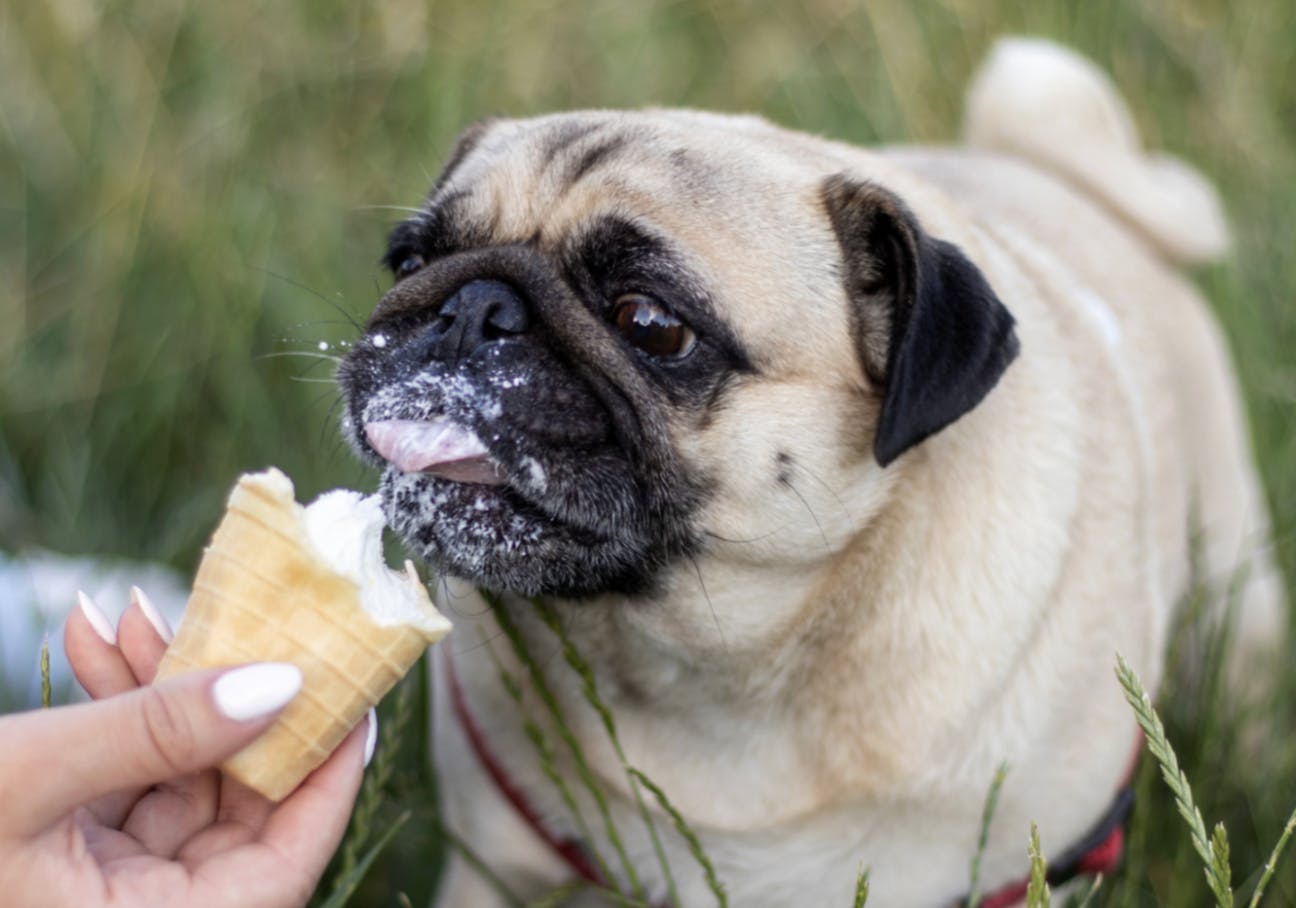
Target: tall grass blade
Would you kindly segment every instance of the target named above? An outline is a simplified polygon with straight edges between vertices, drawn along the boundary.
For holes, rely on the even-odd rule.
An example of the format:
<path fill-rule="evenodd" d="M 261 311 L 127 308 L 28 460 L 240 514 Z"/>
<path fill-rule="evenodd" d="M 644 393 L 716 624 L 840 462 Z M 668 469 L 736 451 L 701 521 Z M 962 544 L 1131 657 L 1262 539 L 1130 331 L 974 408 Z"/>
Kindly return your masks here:
<path fill-rule="evenodd" d="M 603 823 L 605 832 L 617 855 L 623 872 L 633 895 L 640 900 L 644 899 L 644 890 L 613 821 L 605 794 L 595 778 L 580 745 L 566 720 L 562 707 L 550 688 L 538 663 L 527 646 L 518 627 L 499 597 L 485 590 L 480 590 L 483 599 L 491 608 L 500 627 L 518 659 L 526 668 L 534 688 L 553 720 L 558 734 L 570 752 L 579 778 L 594 801 Z"/>
<path fill-rule="evenodd" d="M 517 708 L 522 720 L 524 733 L 536 752 L 543 774 L 555 787 L 564 804 L 572 816 L 598 870 L 604 879 L 611 880 L 610 868 L 596 847 L 592 833 L 570 787 L 558 771 L 553 750 L 543 731 L 526 713 L 523 703 L 523 694 L 520 683 L 509 673 L 487 640 L 484 645 L 495 666 L 503 687 Z"/>
<path fill-rule="evenodd" d="M 1218 891 L 1228 894 L 1226 900 L 1220 902 L 1229 906 L 1233 905 L 1233 896 L 1231 882 L 1231 869 L 1229 861 L 1229 844 L 1225 827 L 1222 822 L 1216 824 L 1212 833 L 1211 844 L 1212 868 L 1212 878 L 1218 881 L 1219 887 Z"/>
<path fill-rule="evenodd" d="M 599 903 L 620 908 L 653 908 L 647 903 L 627 896 L 614 890 L 582 880 L 578 880 L 563 885 L 531 902 L 527 903 L 526 908 L 559 908 L 569 904 L 587 904 L 575 898 L 585 892 L 598 893 Z"/>
<path fill-rule="evenodd" d="M 675 881 L 653 819 L 618 737 L 612 712 L 599 695 L 592 668 L 580 654 L 566 634 L 556 613 L 548 604 L 537 600 L 535 604 L 547 627 L 554 633 L 561 643 L 565 660 L 581 680 L 583 693 L 587 701 L 598 714 L 629 783 L 635 801 L 648 833 L 667 887 L 669 903 L 678 906 L 680 902 Z"/>
<path fill-rule="evenodd" d="M 1094 876 L 1088 888 L 1083 895 L 1074 894 L 1067 900 L 1067 908 L 1088 908 L 1095 898 L 1104 880 L 1104 876 L 1101 873 Z"/>
<path fill-rule="evenodd" d="M 702 868 L 708 887 L 716 898 L 719 908 L 727 908 L 728 902 L 725 888 L 718 878 L 712 865 L 697 836 L 665 794 L 655 783 L 640 771 L 632 767 L 630 771 L 643 786 L 654 796 L 662 810 L 670 816 L 678 833 L 684 838 L 692 855 Z"/>
<path fill-rule="evenodd" d="M 1125 696 L 1146 736 L 1146 745 L 1160 766 L 1164 780 L 1174 795 L 1179 812 L 1188 826 L 1193 844 L 1202 862 L 1207 881 L 1220 908 L 1231 908 L 1233 901 L 1228 867 L 1227 840 L 1222 825 L 1217 827 L 1218 845 L 1207 836 L 1205 823 L 1193 797 L 1191 786 L 1165 733 L 1163 724 L 1142 684 L 1121 655 L 1117 654 L 1117 677 L 1124 691 Z"/>
<path fill-rule="evenodd" d="M 996 771 L 991 783 L 984 803 L 976 851 L 971 862 L 969 894 L 966 904 L 967 908 L 978 908 L 983 897 L 980 888 L 980 873 L 982 860 L 987 847 L 990 827 L 996 810 L 1001 789 L 1008 771 L 1007 764 L 1001 764 Z"/>
<path fill-rule="evenodd" d="M 339 853 L 339 863 L 333 893 L 342 881 L 348 878 L 363 860 L 361 853 L 368 845 L 378 821 L 384 798 L 384 793 L 394 774 L 399 743 L 412 716 L 416 677 L 411 677 L 402 682 L 397 691 L 392 716 L 382 726 L 374 758 L 365 775 L 347 833 Z"/>
<path fill-rule="evenodd" d="M 1258 908 L 1263 894 L 1273 875 L 1280 857 L 1287 845 L 1296 826 L 1296 810 L 1294 810 L 1287 821 L 1280 837 L 1265 864 L 1263 873 L 1250 900 L 1248 908 Z"/>
<path fill-rule="evenodd" d="M 575 880 L 562 885 L 540 897 L 527 903 L 526 908 L 560 908 L 586 888 L 586 883 L 581 880 Z"/>
<path fill-rule="evenodd" d="M 42 642 L 39 661 L 41 682 L 41 702 L 42 708 L 50 708 L 52 701 L 52 693 L 50 659 L 48 636 L 44 636 Z"/>
<path fill-rule="evenodd" d="M 448 845 L 456 850 L 464 861 L 494 889 L 508 908 L 527 908 L 525 902 L 512 892 L 507 885 L 482 857 L 477 854 L 468 844 L 444 826 L 441 829 L 441 837 Z"/>
<path fill-rule="evenodd" d="M 410 818 L 413 814 L 408 811 L 399 816 L 378 838 L 369 849 L 354 865 L 351 869 L 338 878 L 328 898 L 318 908 L 344 908 L 363 880 L 371 865 Z"/>
<path fill-rule="evenodd" d="M 1026 897 L 1027 908 L 1050 908 L 1051 894 L 1046 880 L 1047 870 L 1047 862 L 1042 853 L 1037 825 L 1032 821 L 1028 850 L 1031 868 Z"/>
<path fill-rule="evenodd" d="M 853 902 L 853 908 L 862 908 L 866 905 L 869 894 L 869 870 L 866 868 L 861 868 L 857 875 L 857 880 Z"/>

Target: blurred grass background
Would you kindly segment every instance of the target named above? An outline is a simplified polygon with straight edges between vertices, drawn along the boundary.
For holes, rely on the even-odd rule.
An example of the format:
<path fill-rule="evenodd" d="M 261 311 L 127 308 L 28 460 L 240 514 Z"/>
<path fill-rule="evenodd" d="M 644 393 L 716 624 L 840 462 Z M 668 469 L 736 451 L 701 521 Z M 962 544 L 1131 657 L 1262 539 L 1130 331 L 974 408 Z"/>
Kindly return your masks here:
<path fill-rule="evenodd" d="M 373 481 L 337 443 L 330 361 L 313 356 L 326 343 L 335 354 L 387 283 L 377 264 L 386 230 L 401 215 L 382 206 L 417 204 L 457 131 L 473 118 L 592 106 L 680 105 L 759 112 L 782 123 L 858 143 L 956 139 L 963 85 L 998 33 L 1053 36 L 1087 54 L 1115 76 L 1150 144 L 1187 157 L 1218 182 L 1231 212 L 1238 246 L 1232 260 L 1195 275 L 1217 307 L 1237 354 L 1286 574 L 1296 578 L 1296 153 L 1296 5 L 1289 0 L 1177 0 L 1054 2 L 923 0 L 752 2 L 418 2 L 414 0 L 214 3 L 168 0 L 0 0 L 0 553 L 32 547 L 160 559 L 190 571 L 235 474 L 275 462 L 296 478 L 303 497 L 337 484 L 368 486 Z M 1200 678 L 1181 672 L 1163 690 L 1163 708 L 1208 819 L 1229 822 L 1239 883 L 1259 865 L 1296 796 L 1292 679 L 1268 719 L 1273 732 L 1263 758 L 1242 757 L 1227 732 L 1232 718 Z M 1104 891 L 1110 904 L 1202 905 L 1205 891 L 1164 793 L 1147 783 L 1128 873 Z M 353 905 L 427 902 L 439 848 L 426 833 L 400 836 Z M 426 800 L 429 780 L 413 746 L 392 778 L 397 799 Z M 1296 904 L 1294 858 L 1273 885 L 1273 904 Z"/>

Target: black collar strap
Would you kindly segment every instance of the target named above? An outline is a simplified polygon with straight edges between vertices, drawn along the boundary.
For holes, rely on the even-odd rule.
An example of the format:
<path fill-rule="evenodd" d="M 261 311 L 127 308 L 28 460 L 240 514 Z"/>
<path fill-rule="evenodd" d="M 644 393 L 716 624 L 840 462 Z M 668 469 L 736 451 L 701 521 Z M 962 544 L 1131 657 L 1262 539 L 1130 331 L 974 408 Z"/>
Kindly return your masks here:
<path fill-rule="evenodd" d="M 1117 793 L 1109 808 L 1084 837 L 1049 864 L 1046 876 L 1049 886 L 1056 888 L 1082 876 L 1109 875 L 1118 868 L 1123 854 L 1124 842 L 1124 824 L 1134 804 L 1133 770 L 1132 766 L 1127 783 Z M 981 900 L 979 908 L 1010 908 L 1023 900 L 1029 885 L 1029 877 L 998 889 Z M 966 905 L 967 899 L 962 899 L 957 905 Z"/>

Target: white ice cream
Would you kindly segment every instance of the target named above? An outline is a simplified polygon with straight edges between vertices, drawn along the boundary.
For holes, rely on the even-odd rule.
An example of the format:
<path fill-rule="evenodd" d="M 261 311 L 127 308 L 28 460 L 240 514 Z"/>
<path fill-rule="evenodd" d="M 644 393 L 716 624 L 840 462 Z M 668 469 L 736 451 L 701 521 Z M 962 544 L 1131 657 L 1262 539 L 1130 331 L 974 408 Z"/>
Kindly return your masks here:
<path fill-rule="evenodd" d="M 383 555 L 382 532 L 385 523 L 378 495 L 364 497 L 353 491 L 340 489 L 322 494 L 304 510 L 303 523 L 309 542 L 320 559 L 338 573 L 356 582 L 360 589 L 362 606 L 377 625 L 385 627 L 407 624 L 429 631 L 447 627 L 447 619 L 425 605 L 420 582 L 409 561 L 404 572 L 393 571 L 386 565 Z"/>

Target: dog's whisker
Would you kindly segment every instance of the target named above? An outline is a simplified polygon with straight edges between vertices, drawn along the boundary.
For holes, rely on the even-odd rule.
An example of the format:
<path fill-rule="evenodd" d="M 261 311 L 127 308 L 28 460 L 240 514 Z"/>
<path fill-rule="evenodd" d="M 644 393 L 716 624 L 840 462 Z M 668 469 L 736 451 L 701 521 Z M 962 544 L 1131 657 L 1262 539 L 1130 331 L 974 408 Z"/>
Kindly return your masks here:
<path fill-rule="evenodd" d="M 549 672 L 556 660 L 562 659 L 562 649 L 561 644 L 556 644 L 550 653 L 537 658 L 537 664 L 540 666 L 547 676 L 549 676 Z"/>
<path fill-rule="evenodd" d="M 279 351 L 271 353 L 262 354 L 256 357 L 258 361 L 275 358 L 308 358 L 327 361 L 339 364 L 343 361 L 344 357 L 317 351 Z"/>
<path fill-rule="evenodd" d="M 304 291 L 320 300 L 338 312 L 357 333 L 363 333 L 363 328 L 348 311 L 339 304 L 313 288 L 291 278 L 268 269 L 262 268 L 256 268 L 262 273 Z"/>
<path fill-rule="evenodd" d="M 352 323 L 346 320 L 340 319 L 333 319 L 312 319 L 296 323 L 294 327 L 338 326 L 350 326 Z"/>
<path fill-rule="evenodd" d="M 504 638 L 503 631 L 498 630 L 491 634 L 482 633 L 478 641 L 463 648 L 454 650 L 454 654 L 457 656 L 467 655 L 485 649 L 493 649 L 493 645 L 494 641 Z"/>
<path fill-rule="evenodd" d="M 816 482 L 834 498 L 843 512 L 849 517 L 851 513 L 845 502 L 834 488 L 814 472 L 810 470 L 798 461 L 791 465 L 793 469 L 797 470 Z"/>
<path fill-rule="evenodd" d="M 427 212 L 425 208 L 390 204 L 372 204 L 370 205 L 358 206 L 352 211 L 393 211 L 411 214 L 418 216 L 426 216 Z"/>
<path fill-rule="evenodd" d="M 336 442 L 330 446 L 326 464 L 331 468 L 337 466 L 345 455 L 346 450 L 344 444 L 340 442 Z"/>
<path fill-rule="evenodd" d="M 482 600 L 470 594 L 455 596 L 450 592 L 448 582 L 441 580 L 439 586 L 449 602 L 449 609 L 458 616 L 467 619 L 476 618 L 489 613 L 490 607 Z"/>
<path fill-rule="evenodd" d="M 706 601 L 723 648 L 727 651 L 729 650 L 727 639 L 712 600 L 706 587 L 700 566 L 695 557 L 690 554 L 688 558 L 694 569 L 702 594 Z"/>
<path fill-rule="evenodd" d="M 344 402 L 343 396 L 335 394 L 333 401 L 330 405 L 321 423 L 317 446 L 322 447 L 324 446 L 329 428 L 334 422 L 334 415 L 338 409 Z M 346 444 L 340 434 L 335 434 L 330 453 L 330 459 L 335 458 L 339 449 Z"/>
<path fill-rule="evenodd" d="M 346 453 L 347 447 L 343 440 L 339 439 L 331 445 L 327 462 L 330 467 L 336 466 Z"/>
<path fill-rule="evenodd" d="M 455 601 L 461 601 L 467 599 L 475 599 L 479 598 L 470 594 L 462 595 L 455 595 L 451 588 L 448 578 L 443 574 L 437 574 L 436 585 L 443 597 L 444 601 L 450 602 Z M 488 608 L 483 601 L 482 609 Z"/>
<path fill-rule="evenodd" d="M 336 389 L 335 385 L 331 394 L 326 392 L 315 396 L 311 401 L 311 406 L 316 406 L 324 400 L 331 396 L 334 398 L 334 403 L 329 406 L 332 408 L 342 401 L 341 396 L 336 393 Z"/>
<path fill-rule="evenodd" d="M 318 370 L 323 364 L 330 363 L 333 365 L 333 373 L 328 380 L 336 383 L 337 370 L 341 368 L 341 363 L 335 362 L 328 358 L 320 358 L 306 366 L 302 374 L 307 375 L 314 371 Z"/>
<path fill-rule="evenodd" d="M 787 488 L 798 498 L 809 514 L 814 522 L 823 540 L 824 545 L 827 550 L 831 551 L 832 547 L 827 535 L 814 510 L 806 499 L 796 488 L 790 479 L 780 478 L 780 483 Z"/>
<path fill-rule="evenodd" d="M 710 531 L 704 530 L 702 534 L 719 541 L 732 544 L 753 544 L 771 538 L 786 529 L 786 524 L 759 536 L 743 539 L 732 538 Z"/>

